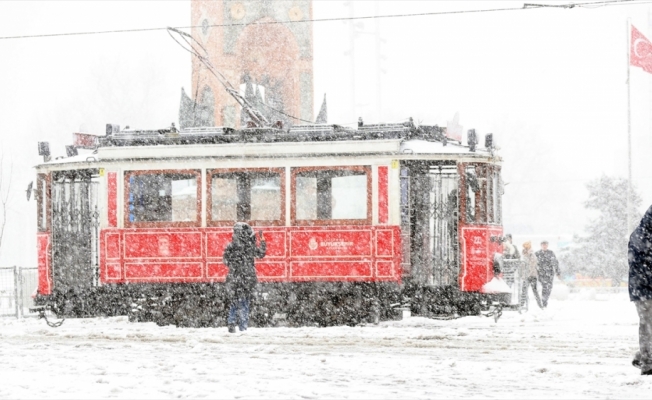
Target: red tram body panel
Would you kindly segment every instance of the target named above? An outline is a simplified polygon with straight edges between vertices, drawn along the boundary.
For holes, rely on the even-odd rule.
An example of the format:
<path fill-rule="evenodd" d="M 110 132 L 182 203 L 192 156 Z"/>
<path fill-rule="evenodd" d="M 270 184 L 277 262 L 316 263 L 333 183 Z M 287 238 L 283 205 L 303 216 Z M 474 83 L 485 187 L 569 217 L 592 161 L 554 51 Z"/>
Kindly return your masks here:
<path fill-rule="evenodd" d="M 489 226 L 465 226 L 461 228 L 461 239 L 462 245 L 461 258 L 462 256 L 461 265 L 465 266 L 460 270 L 460 289 L 464 291 L 480 291 L 483 285 L 489 281 L 494 276 L 494 262 L 493 258 L 494 254 L 502 253 L 502 246 L 500 242 L 491 240 L 492 237 L 502 237 L 503 229 Z"/>
<path fill-rule="evenodd" d="M 37 261 L 38 283 L 38 293 L 45 295 L 50 295 L 52 292 L 52 282 L 51 259 L 51 248 L 50 246 L 51 238 L 49 234 L 37 234 Z"/>
<path fill-rule="evenodd" d="M 400 228 L 395 226 L 284 227 L 256 227 L 264 233 L 267 246 L 267 253 L 264 259 L 256 263 L 257 276 L 261 282 L 345 281 L 401 281 Z M 231 240 L 232 228 L 151 228 L 147 229 L 107 229 L 100 232 L 100 278 L 103 283 L 135 283 L 158 282 L 180 283 L 199 282 L 224 282 L 228 270 L 222 261 L 223 251 Z"/>

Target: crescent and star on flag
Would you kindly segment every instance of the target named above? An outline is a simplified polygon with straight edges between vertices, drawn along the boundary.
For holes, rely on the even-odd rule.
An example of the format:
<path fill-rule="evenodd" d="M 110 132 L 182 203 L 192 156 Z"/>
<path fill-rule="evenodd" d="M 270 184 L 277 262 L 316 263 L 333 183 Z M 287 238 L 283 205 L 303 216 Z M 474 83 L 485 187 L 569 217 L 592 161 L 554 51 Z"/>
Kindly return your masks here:
<path fill-rule="evenodd" d="M 652 43 L 639 31 L 633 26 L 631 26 L 631 35 L 630 64 L 633 66 L 637 66 L 641 68 L 645 71 L 652 74 Z"/>

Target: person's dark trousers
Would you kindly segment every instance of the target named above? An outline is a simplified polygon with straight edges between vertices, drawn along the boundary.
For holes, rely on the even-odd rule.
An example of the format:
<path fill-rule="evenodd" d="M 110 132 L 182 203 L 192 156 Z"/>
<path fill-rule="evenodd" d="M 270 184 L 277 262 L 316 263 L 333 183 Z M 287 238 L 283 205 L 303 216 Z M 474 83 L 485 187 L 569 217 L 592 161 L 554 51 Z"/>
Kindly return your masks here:
<path fill-rule="evenodd" d="M 540 298 L 537 287 L 537 277 L 527 277 L 523 282 L 521 294 L 521 306 L 525 305 L 528 295 L 528 287 L 532 287 L 533 292 L 539 307 L 542 307 L 541 299 Z"/>
<path fill-rule="evenodd" d="M 544 308 L 547 307 L 549 298 L 551 294 L 553 283 L 553 277 L 541 277 L 540 280 L 542 287 L 542 304 Z"/>
<path fill-rule="evenodd" d="M 249 298 L 242 298 L 233 302 L 230 307 L 227 322 L 228 325 L 232 325 L 234 326 L 237 321 L 240 331 L 243 331 L 247 329 L 249 318 Z"/>
<path fill-rule="evenodd" d="M 643 374 L 648 375 L 652 375 L 652 300 L 634 301 L 639 317 L 639 345 L 640 349 L 635 358 L 639 365 Z"/>

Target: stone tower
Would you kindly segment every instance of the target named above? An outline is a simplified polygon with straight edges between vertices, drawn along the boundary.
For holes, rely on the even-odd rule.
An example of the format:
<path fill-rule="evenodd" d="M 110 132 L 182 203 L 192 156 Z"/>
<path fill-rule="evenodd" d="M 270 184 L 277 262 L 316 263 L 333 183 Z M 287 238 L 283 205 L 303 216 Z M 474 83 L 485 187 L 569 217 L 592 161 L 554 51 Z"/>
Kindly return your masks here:
<path fill-rule="evenodd" d="M 310 0 L 227 0 L 213 1 L 195 0 L 191 2 L 192 26 L 192 35 L 207 49 L 212 65 L 225 76 L 229 82 L 252 102 L 257 103 L 257 107 L 272 123 L 278 120 L 295 125 L 301 122 L 273 110 L 280 110 L 289 115 L 308 121 L 313 121 L 313 44 L 312 23 L 301 21 L 312 20 L 312 4 Z M 239 127 L 247 120 L 236 101 L 227 93 L 219 82 L 194 56 L 192 62 L 192 97 L 203 109 L 213 113 L 214 117 L 208 119 L 217 126 Z"/>

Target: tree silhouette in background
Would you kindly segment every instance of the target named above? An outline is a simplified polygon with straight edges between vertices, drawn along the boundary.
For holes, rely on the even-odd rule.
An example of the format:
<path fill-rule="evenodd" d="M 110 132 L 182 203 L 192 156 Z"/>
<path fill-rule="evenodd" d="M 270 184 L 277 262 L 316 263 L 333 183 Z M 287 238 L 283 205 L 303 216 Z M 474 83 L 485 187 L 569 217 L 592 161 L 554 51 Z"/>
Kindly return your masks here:
<path fill-rule="evenodd" d="M 626 279 L 628 268 L 627 254 L 629 237 L 631 233 L 627 226 L 627 191 L 629 186 L 626 179 L 603 176 L 588 183 L 589 198 L 584 204 L 584 208 L 596 212 L 597 216 L 591 220 L 585 228 L 586 236 L 574 236 L 574 246 L 560 254 L 565 273 L 579 273 L 595 278 L 611 278 L 613 286 L 619 286 L 622 281 Z M 631 197 L 631 213 L 634 226 L 638 223 L 642 215 L 637 211 L 642 202 L 640 197 L 633 188 L 629 188 Z"/>

